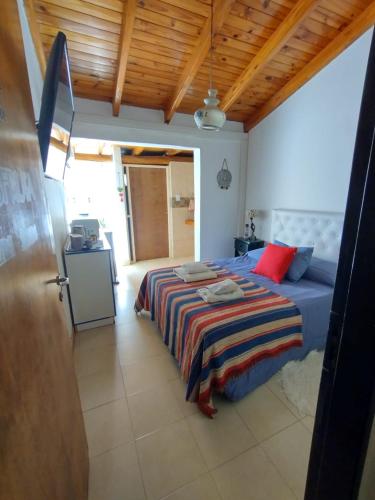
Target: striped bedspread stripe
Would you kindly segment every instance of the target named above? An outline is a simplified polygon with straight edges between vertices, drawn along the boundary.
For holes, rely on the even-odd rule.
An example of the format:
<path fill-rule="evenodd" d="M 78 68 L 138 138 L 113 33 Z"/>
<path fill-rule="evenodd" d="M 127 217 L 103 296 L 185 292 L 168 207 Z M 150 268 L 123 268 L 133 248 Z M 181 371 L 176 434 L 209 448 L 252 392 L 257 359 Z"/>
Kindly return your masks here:
<path fill-rule="evenodd" d="M 179 364 L 183 378 L 187 385 L 186 399 L 197 402 L 201 410 L 211 417 L 216 411 L 212 403 L 213 390 L 222 391 L 228 380 L 241 374 L 262 359 L 278 355 L 288 349 L 302 345 L 302 317 L 297 307 L 292 301 L 211 263 L 208 265 L 218 273 L 218 279 L 189 283 L 185 283 L 175 275 L 172 268 L 159 269 L 148 272 L 143 279 L 135 305 L 137 311 L 144 309 L 151 312 L 151 319 L 156 321 L 165 343 Z M 244 290 L 244 298 L 224 303 L 207 304 L 197 293 L 197 289 L 230 277 Z"/>

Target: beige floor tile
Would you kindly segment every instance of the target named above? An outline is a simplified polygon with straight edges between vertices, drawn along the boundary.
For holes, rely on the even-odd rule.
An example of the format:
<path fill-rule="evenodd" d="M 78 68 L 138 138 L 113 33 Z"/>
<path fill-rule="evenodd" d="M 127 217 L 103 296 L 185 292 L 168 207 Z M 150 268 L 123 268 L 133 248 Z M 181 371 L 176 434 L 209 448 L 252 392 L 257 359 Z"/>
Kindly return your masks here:
<path fill-rule="evenodd" d="M 126 392 L 128 396 L 140 392 L 151 389 L 156 386 L 177 378 L 179 375 L 177 367 L 172 357 L 168 352 L 164 355 L 157 355 L 135 363 L 123 365 L 122 369 L 123 369 Z"/>
<path fill-rule="evenodd" d="M 186 485 L 164 498 L 163 500 L 221 500 L 215 483 L 209 473 L 208 473 L 201 476 L 196 480 Z"/>
<path fill-rule="evenodd" d="M 114 325 L 108 325 L 106 326 L 92 329 L 79 332 L 76 335 L 76 340 L 75 345 L 76 349 L 88 349 L 101 348 L 105 346 L 112 345 L 116 343 L 116 334 Z"/>
<path fill-rule="evenodd" d="M 166 425 L 181 419 L 184 417 L 170 384 L 166 383 L 161 386 L 157 386 L 153 389 L 135 394 L 128 397 L 128 402 L 134 430 L 136 438 L 157 430 Z"/>
<path fill-rule="evenodd" d="M 151 321 L 150 317 L 147 315 L 142 313 L 142 315 L 134 317 L 116 318 L 116 331 L 118 342 L 126 341 L 131 338 L 146 337 L 150 337 L 150 336 L 161 339 L 161 335 L 157 329 L 155 322 Z"/>
<path fill-rule="evenodd" d="M 281 378 L 281 372 L 277 372 L 266 384 L 266 386 L 280 399 L 297 418 L 301 418 L 303 415 L 299 411 L 297 407 L 289 400 L 284 392 L 282 385 Z"/>
<path fill-rule="evenodd" d="M 156 432 L 141 438 L 136 441 L 146 492 L 149 499 L 158 499 L 171 493 L 180 487 L 196 479 L 207 470 L 201 455 L 186 421 L 182 420 Z"/>
<path fill-rule="evenodd" d="M 120 369 L 116 369 L 114 370 L 102 371 L 79 378 L 78 383 L 82 409 L 85 411 L 115 400 L 123 398 L 125 394 L 122 375 Z"/>
<path fill-rule="evenodd" d="M 257 444 L 256 439 L 243 422 L 235 410 L 233 406 L 227 405 L 221 405 L 220 409 L 213 419 L 209 419 L 200 412 L 188 417 L 188 422 L 204 458 L 210 470 L 211 469 L 233 458 L 253 446 Z"/>
<path fill-rule="evenodd" d="M 180 408 L 184 415 L 184 416 L 188 416 L 199 412 L 198 406 L 196 404 L 185 400 L 186 392 L 186 385 L 180 377 L 170 382 L 172 388 Z"/>
<path fill-rule="evenodd" d="M 301 421 L 301 422 L 311 433 L 314 430 L 315 418 L 310 416 L 305 416 Z"/>
<path fill-rule="evenodd" d="M 265 385 L 263 385 L 236 403 L 237 410 L 259 442 L 266 439 L 288 426 L 297 420 L 295 416 L 290 411 Z"/>
<path fill-rule="evenodd" d="M 90 460 L 89 500 L 142 500 L 146 499 L 143 486 L 134 443 L 129 443 L 113 449 Z"/>
<path fill-rule="evenodd" d="M 101 371 L 111 370 L 119 368 L 119 361 L 115 344 L 91 349 L 76 349 L 74 352 L 75 369 L 77 377 L 80 377 L 88 375 Z"/>
<path fill-rule="evenodd" d="M 128 364 L 140 361 L 155 355 L 170 355 L 167 346 L 165 346 L 160 335 L 155 331 L 150 333 L 148 330 L 123 337 L 117 345 L 120 362 L 122 364 Z"/>
<path fill-rule="evenodd" d="M 277 468 L 286 481 L 289 486 L 294 492 L 299 500 L 303 498 L 306 480 L 311 443 L 311 434 L 299 421 L 268 440 L 263 442 L 261 445 L 270 459 Z"/>
<path fill-rule="evenodd" d="M 90 457 L 98 455 L 122 444 L 128 443 L 134 439 L 130 417 L 126 400 L 120 399 L 84 412 L 84 420 L 88 443 Z"/>
<path fill-rule="evenodd" d="M 224 500 L 295 500 L 295 497 L 272 463 L 270 462 L 261 448 L 258 445 L 212 471 L 212 474 L 218 487 L 219 492 Z"/>

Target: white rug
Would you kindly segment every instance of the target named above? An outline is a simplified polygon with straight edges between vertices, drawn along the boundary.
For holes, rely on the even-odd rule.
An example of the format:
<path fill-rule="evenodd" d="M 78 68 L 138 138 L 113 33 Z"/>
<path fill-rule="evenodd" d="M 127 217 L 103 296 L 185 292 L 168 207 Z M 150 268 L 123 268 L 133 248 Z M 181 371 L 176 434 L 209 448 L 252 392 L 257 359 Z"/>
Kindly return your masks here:
<path fill-rule="evenodd" d="M 318 395 L 322 368 L 324 352 L 312 351 L 308 355 L 303 361 L 291 361 L 282 368 L 281 381 L 284 392 L 287 397 L 297 408 L 302 415 L 306 415 L 315 416 Z"/>

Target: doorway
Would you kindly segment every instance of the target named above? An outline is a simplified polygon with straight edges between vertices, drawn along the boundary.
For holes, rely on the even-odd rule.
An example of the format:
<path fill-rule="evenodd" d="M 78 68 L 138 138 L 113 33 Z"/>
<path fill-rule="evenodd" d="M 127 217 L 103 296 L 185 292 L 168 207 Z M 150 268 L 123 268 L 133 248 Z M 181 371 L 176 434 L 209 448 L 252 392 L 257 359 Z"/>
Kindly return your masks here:
<path fill-rule="evenodd" d="M 174 258 L 194 256 L 195 238 L 195 197 L 194 152 L 190 150 L 183 150 L 169 147 L 153 146 L 128 145 L 121 149 L 121 155 L 124 166 L 125 193 L 125 206 L 127 213 L 127 222 L 128 240 L 131 244 L 130 253 L 133 262 L 167 257 Z"/>

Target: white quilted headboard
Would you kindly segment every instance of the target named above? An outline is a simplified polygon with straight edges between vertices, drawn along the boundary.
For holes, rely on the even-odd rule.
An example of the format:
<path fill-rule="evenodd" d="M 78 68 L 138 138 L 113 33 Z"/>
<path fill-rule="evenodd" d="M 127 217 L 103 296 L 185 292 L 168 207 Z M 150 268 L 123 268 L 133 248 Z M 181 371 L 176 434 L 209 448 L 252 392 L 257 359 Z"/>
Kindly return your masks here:
<path fill-rule="evenodd" d="M 278 209 L 272 211 L 271 241 L 278 240 L 289 245 L 302 246 L 314 246 L 314 256 L 330 261 L 337 262 L 339 254 L 342 232 L 344 216 L 342 213 Z"/>

